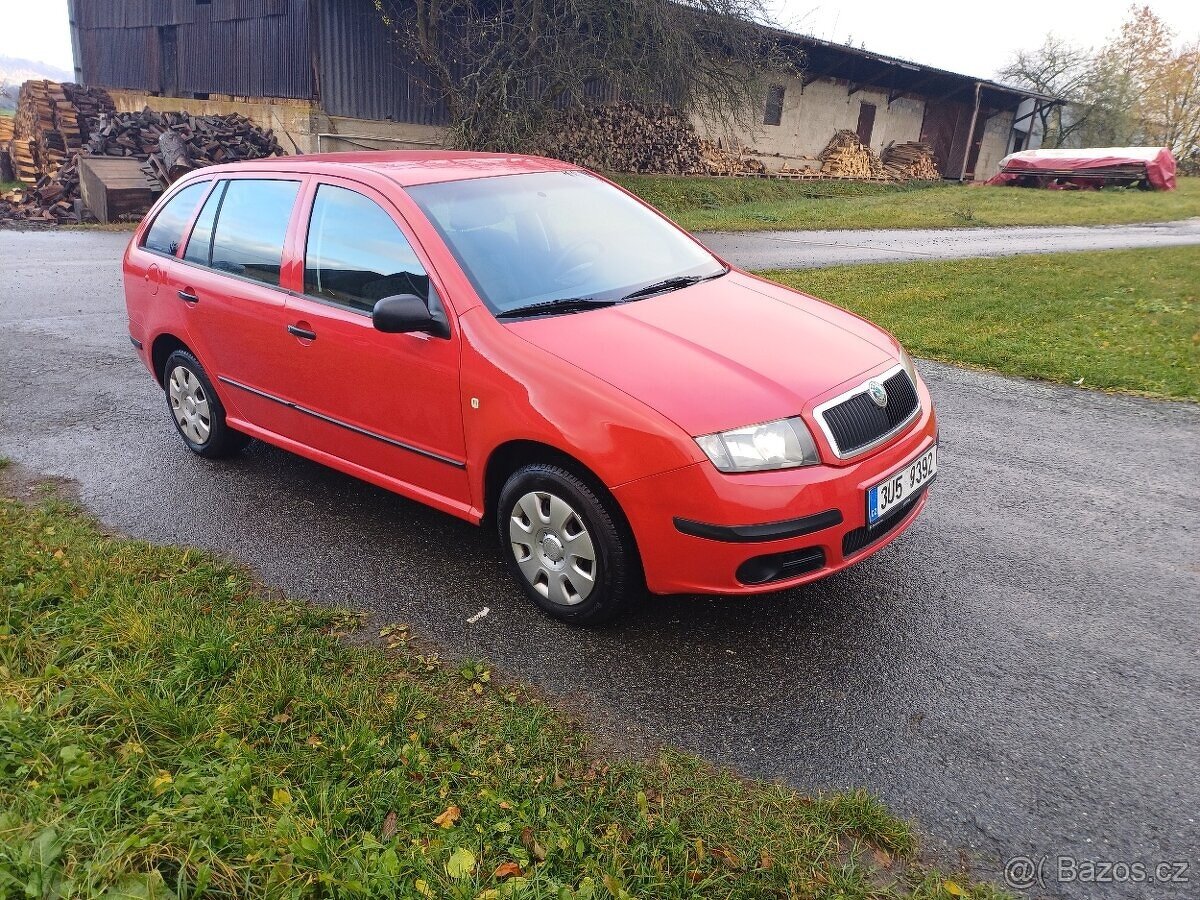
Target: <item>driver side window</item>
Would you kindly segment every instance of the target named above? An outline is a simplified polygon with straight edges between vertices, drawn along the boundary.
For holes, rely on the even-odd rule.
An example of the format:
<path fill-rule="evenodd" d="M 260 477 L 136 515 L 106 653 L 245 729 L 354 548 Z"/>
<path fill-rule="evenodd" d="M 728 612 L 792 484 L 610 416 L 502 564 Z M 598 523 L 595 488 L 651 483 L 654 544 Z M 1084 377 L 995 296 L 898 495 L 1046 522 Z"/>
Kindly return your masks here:
<path fill-rule="evenodd" d="M 429 302 L 429 279 L 407 238 L 387 213 L 372 200 L 351 190 L 328 184 L 319 186 L 314 202 L 308 230 L 305 261 L 304 290 L 311 297 L 370 314 L 377 300 L 401 294 L 413 294 Z"/>

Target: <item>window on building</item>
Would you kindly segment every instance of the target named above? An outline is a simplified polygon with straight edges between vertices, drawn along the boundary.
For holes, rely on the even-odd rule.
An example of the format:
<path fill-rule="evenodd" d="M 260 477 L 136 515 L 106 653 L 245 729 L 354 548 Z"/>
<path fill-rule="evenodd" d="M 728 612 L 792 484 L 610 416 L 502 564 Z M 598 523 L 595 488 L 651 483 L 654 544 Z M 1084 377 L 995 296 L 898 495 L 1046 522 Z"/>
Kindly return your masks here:
<path fill-rule="evenodd" d="M 206 180 L 186 186 L 170 199 L 156 217 L 148 232 L 143 244 L 146 249 L 171 255 L 175 254 L 182 239 L 184 231 L 191 219 L 202 196 L 210 184 Z"/>
<path fill-rule="evenodd" d="M 764 125 L 777 126 L 781 124 L 785 90 L 784 85 L 772 85 L 768 87 L 763 121 Z"/>
<path fill-rule="evenodd" d="M 285 237 L 300 183 L 295 181 L 256 179 L 234 179 L 228 183 L 218 212 L 211 252 L 212 268 L 272 285 L 278 285 Z"/>
<path fill-rule="evenodd" d="M 413 294 L 425 300 L 429 294 L 429 280 L 409 241 L 387 212 L 372 200 L 351 190 L 331 185 L 320 185 L 314 202 L 307 239 L 305 269 L 305 292 L 314 297 L 368 313 L 372 312 L 376 301 L 390 296 Z"/>

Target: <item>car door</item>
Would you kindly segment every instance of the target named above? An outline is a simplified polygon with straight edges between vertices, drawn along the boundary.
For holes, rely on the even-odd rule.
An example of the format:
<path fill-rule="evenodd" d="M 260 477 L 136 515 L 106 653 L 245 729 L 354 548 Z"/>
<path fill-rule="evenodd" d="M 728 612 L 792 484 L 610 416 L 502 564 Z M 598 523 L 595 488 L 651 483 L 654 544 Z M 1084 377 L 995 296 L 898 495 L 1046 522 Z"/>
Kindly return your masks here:
<path fill-rule="evenodd" d="M 184 250 L 166 274 L 168 292 L 187 308 L 189 334 L 201 361 L 215 382 L 235 426 L 241 421 L 289 437 L 302 417 L 287 405 L 272 399 L 282 391 L 284 358 L 291 350 L 287 328 L 286 292 L 280 286 L 285 241 L 304 182 L 301 178 L 273 177 L 229 177 L 217 182 L 198 214 Z"/>
<path fill-rule="evenodd" d="M 304 439 L 310 446 L 386 477 L 394 488 L 441 507 L 462 510 L 470 507 L 459 389 L 459 338 L 451 315 L 449 338 L 420 333 L 385 334 L 374 329 L 371 316 L 375 302 L 388 296 L 412 293 L 446 313 L 444 302 L 406 223 L 385 196 L 356 182 L 314 178 L 306 191 L 307 226 L 298 228 L 292 251 L 303 261 L 302 282 L 287 301 L 291 347 L 288 364 L 290 397 L 311 414 Z"/>

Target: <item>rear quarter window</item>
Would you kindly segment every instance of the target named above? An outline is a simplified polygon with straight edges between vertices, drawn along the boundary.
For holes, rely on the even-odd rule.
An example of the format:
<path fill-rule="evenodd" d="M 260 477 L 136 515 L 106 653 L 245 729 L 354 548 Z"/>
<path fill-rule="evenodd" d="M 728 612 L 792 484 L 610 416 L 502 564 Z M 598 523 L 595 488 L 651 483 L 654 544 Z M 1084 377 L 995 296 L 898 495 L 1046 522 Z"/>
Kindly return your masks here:
<path fill-rule="evenodd" d="M 184 187 L 168 201 L 156 216 L 143 242 L 143 248 L 174 256 L 184 237 L 184 231 L 194 215 L 197 206 L 209 185 L 209 181 L 202 181 Z"/>

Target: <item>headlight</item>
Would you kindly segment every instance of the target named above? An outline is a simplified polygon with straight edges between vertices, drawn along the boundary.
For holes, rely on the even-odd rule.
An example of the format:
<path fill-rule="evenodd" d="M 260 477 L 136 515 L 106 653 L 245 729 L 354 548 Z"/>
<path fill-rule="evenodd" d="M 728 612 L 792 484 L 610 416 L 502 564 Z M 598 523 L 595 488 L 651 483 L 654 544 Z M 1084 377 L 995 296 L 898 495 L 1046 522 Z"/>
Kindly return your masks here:
<path fill-rule="evenodd" d="M 783 469 L 820 463 L 813 438 L 802 419 L 795 417 L 694 438 L 718 470 L 725 472 L 745 472 Z"/>
<path fill-rule="evenodd" d="M 913 360 L 907 351 L 902 348 L 900 354 L 900 361 L 908 375 L 914 387 L 916 387 L 918 383 L 917 371 Z"/>

